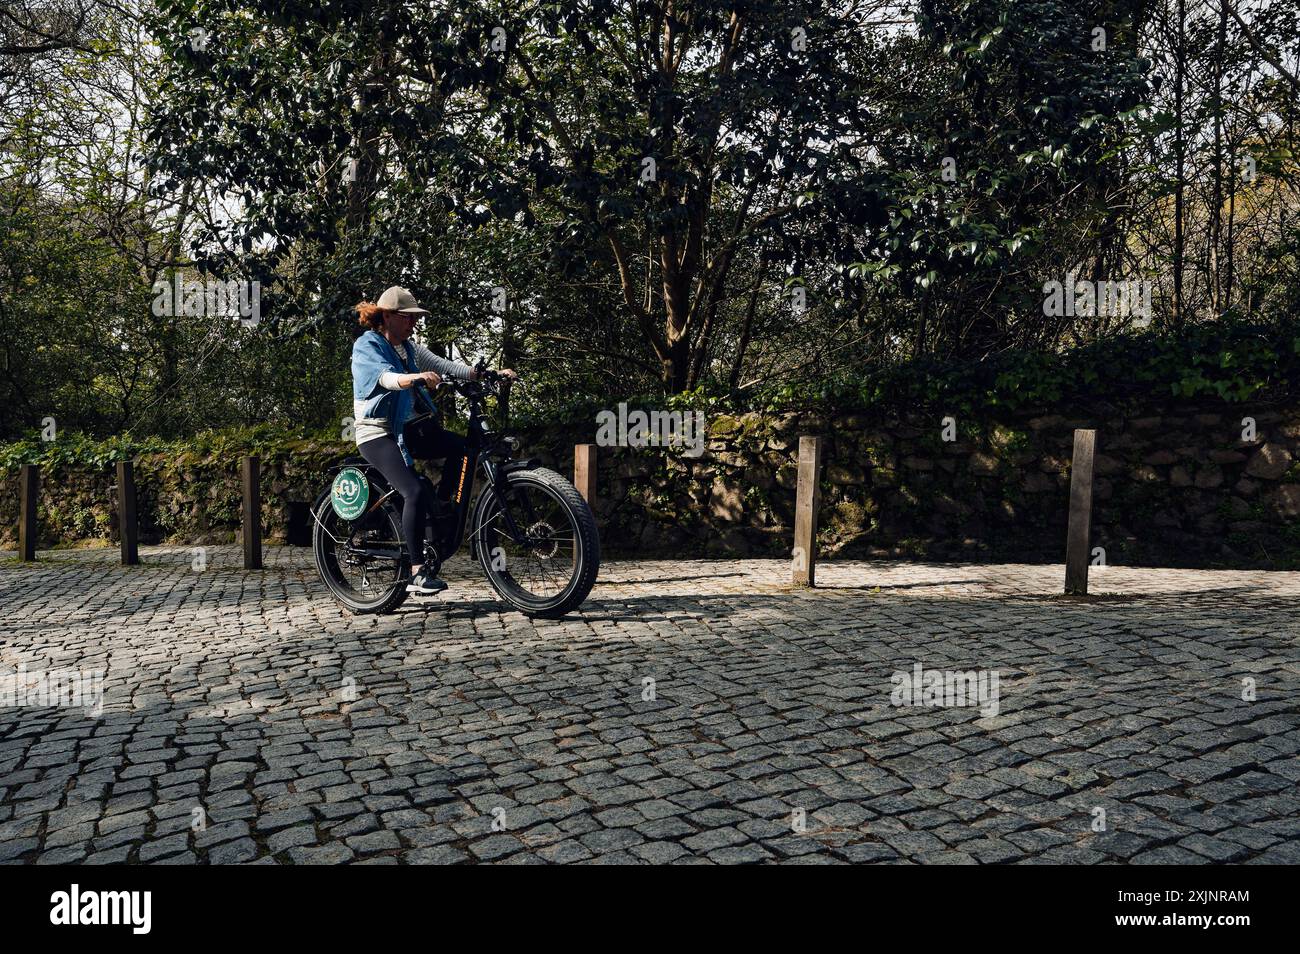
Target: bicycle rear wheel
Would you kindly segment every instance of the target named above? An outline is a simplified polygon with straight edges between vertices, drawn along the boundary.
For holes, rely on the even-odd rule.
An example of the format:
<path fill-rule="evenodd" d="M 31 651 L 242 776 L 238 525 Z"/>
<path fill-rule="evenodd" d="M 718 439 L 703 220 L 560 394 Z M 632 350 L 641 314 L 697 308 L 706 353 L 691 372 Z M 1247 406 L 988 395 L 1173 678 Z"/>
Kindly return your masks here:
<path fill-rule="evenodd" d="M 314 505 L 313 549 L 318 572 L 336 600 L 355 613 L 387 613 L 396 609 L 408 597 L 406 586 L 410 573 L 402 537 L 400 515 L 386 503 L 350 522 L 338 516 L 327 492 Z"/>

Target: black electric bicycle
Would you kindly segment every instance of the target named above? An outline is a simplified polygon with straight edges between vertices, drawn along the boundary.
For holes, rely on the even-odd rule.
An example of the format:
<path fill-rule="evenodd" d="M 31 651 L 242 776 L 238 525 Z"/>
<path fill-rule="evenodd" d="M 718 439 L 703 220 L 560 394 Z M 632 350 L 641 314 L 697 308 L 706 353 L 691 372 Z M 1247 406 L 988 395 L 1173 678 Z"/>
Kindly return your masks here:
<path fill-rule="evenodd" d="M 570 482 L 534 459 L 516 460 L 510 455 L 516 441 L 492 431 L 484 413 L 487 398 L 498 395 L 502 379 L 480 362 L 476 382 L 444 380 L 437 388 L 448 388 L 466 398 L 470 409 L 466 452 L 451 501 L 439 501 L 428 478 L 421 474 L 433 511 L 425 527 L 424 559 L 435 575 L 466 538 L 467 525 L 472 555 L 478 559 L 493 589 L 509 604 L 526 615 L 558 619 L 584 602 L 598 574 L 600 555 L 596 524 L 591 508 Z M 354 613 L 388 613 L 406 600 L 411 566 L 402 530 L 402 498 L 364 458 L 354 456 L 331 469 L 332 483 L 313 505 L 313 547 L 317 569 L 334 598 Z M 482 470 L 483 490 L 474 499 L 475 472 Z"/>

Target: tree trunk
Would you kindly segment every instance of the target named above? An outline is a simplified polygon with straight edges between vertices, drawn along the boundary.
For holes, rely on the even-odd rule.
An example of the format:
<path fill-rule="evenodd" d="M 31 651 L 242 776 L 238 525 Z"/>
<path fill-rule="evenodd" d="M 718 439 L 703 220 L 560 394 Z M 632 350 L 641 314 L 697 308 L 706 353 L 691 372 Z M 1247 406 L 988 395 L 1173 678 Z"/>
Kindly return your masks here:
<path fill-rule="evenodd" d="M 682 393 L 688 389 L 691 351 L 689 342 L 684 336 L 669 342 L 667 350 L 667 356 L 663 361 L 663 383 L 670 394 Z"/>
<path fill-rule="evenodd" d="M 1185 0 L 1177 0 L 1177 12 L 1176 49 L 1174 58 L 1175 72 L 1174 90 L 1176 131 L 1175 140 L 1175 209 L 1173 262 L 1174 276 L 1173 324 L 1176 331 L 1181 330 L 1183 322 L 1183 274 L 1185 245 L 1184 226 L 1185 158 L 1186 146 L 1184 136 L 1185 34 Z"/>
<path fill-rule="evenodd" d="M 1228 18 L 1226 5 L 1220 3 L 1220 13 L 1215 60 L 1214 95 L 1214 158 L 1212 207 L 1210 211 L 1208 270 L 1212 306 L 1216 314 L 1221 314 L 1223 309 L 1220 258 L 1223 212 L 1223 110 L 1222 93 L 1227 24 Z M 1229 176 L 1233 176 L 1233 170 L 1229 167 Z"/>
<path fill-rule="evenodd" d="M 360 116 L 358 140 L 353 145 L 354 154 L 344 158 L 344 164 L 350 159 L 356 160 L 355 177 L 349 182 L 344 223 L 344 239 L 361 229 L 368 218 L 370 200 L 376 194 L 380 173 L 376 138 L 380 120 L 376 120 L 390 96 L 392 79 L 390 70 L 392 59 L 386 44 L 375 56 L 370 69 L 363 79 L 360 95 Z"/>
<path fill-rule="evenodd" d="M 738 389 L 744 359 L 751 337 L 753 323 L 756 312 L 758 296 L 768 273 L 768 263 L 764 262 L 750 294 L 743 325 L 732 367 L 729 380 L 730 389 L 734 391 Z"/>
<path fill-rule="evenodd" d="M 501 367 L 514 369 L 519 356 L 518 347 L 514 330 L 514 321 L 508 309 L 502 320 L 502 354 Z M 503 381 L 499 394 L 498 406 L 499 426 L 503 429 L 508 428 L 510 416 L 510 381 Z"/>

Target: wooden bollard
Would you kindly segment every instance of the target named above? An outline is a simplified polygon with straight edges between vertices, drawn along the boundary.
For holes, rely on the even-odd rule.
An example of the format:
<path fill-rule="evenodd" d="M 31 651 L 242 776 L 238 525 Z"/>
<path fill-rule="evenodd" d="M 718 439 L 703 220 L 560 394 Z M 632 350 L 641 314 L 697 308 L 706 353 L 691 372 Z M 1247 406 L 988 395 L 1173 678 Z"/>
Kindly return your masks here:
<path fill-rule="evenodd" d="M 23 561 L 35 561 L 38 530 L 37 521 L 37 505 L 39 493 L 39 465 L 21 465 L 19 476 L 20 487 L 19 526 L 18 530 L 19 548 L 19 559 Z"/>
<path fill-rule="evenodd" d="M 577 444 L 574 449 L 574 485 L 590 507 L 595 507 L 597 469 L 597 444 Z"/>
<path fill-rule="evenodd" d="M 793 585 L 815 587 L 817 519 L 820 502 L 820 473 L 823 438 L 802 436 L 799 445 L 793 562 Z"/>
<path fill-rule="evenodd" d="M 119 461 L 116 466 L 118 511 L 121 563 L 125 565 L 135 565 L 139 563 L 138 547 L 138 526 L 137 503 L 132 461 Z"/>
<path fill-rule="evenodd" d="M 262 553 L 260 501 L 260 462 L 258 456 L 245 456 L 242 461 L 242 499 L 243 564 L 245 569 L 255 570 L 263 568 Z"/>
<path fill-rule="evenodd" d="M 1090 538 L 1094 460 L 1096 441 L 1096 430 L 1074 430 L 1074 443 L 1071 470 L 1070 504 L 1067 537 L 1065 594 L 1086 595 L 1088 591 L 1088 573 L 1090 557 Z"/>

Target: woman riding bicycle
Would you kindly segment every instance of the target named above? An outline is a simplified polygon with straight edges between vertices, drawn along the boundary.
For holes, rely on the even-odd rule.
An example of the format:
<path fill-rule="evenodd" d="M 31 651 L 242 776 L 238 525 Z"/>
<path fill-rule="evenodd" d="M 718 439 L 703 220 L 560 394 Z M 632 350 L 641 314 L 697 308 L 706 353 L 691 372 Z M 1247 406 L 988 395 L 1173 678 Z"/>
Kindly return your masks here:
<path fill-rule="evenodd" d="M 468 366 L 436 355 L 423 345 L 410 341 L 416 322 L 427 313 L 408 290 L 395 286 L 388 288 L 375 303 L 361 302 L 356 307 L 361 325 L 367 329 L 354 343 L 351 364 L 353 380 L 355 436 L 360 454 L 381 473 L 403 500 L 402 527 L 411 563 L 410 592 L 429 594 L 444 590 L 447 584 L 424 567 L 424 526 L 435 501 L 430 500 L 413 467 L 414 462 L 403 435 L 403 427 L 412 414 L 418 392 L 422 412 L 437 413 L 420 386 L 434 387 L 444 377 L 474 381 L 478 374 Z M 422 451 L 422 458 L 446 458 L 438 491 L 438 504 L 447 507 L 466 447 L 465 439 L 438 426 L 434 439 Z M 512 381 L 518 375 L 506 368 L 499 373 Z"/>

